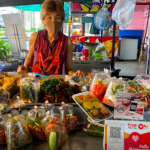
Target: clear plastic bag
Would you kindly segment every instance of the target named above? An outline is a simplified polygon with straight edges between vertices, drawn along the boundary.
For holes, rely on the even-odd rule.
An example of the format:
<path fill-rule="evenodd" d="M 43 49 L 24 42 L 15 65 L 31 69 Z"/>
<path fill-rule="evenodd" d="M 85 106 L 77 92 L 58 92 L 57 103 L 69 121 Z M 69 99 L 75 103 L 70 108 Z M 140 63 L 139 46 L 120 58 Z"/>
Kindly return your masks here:
<path fill-rule="evenodd" d="M 47 122 L 45 126 L 45 133 L 47 138 L 49 142 L 49 144 L 50 150 L 55 150 L 63 144 L 68 138 L 68 137 L 65 126 L 64 127 L 63 122 L 60 115 L 58 114 L 51 114 L 51 116 L 45 116 L 47 117 L 43 119 L 48 121 Z"/>
<path fill-rule="evenodd" d="M 69 104 L 62 103 L 64 104 L 59 108 L 61 116 L 62 116 L 62 119 L 68 133 L 74 131 L 81 129 L 81 125 L 77 116 L 75 115 L 74 114 L 73 105 Z"/>
<path fill-rule="evenodd" d="M 14 101 L 11 107 L 14 108 L 21 108 L 25 106 L 25 104 L 23 100 L 18 96 L 17 97 L 15 101 Z"/>
<path fill-rule="evenodd" d="M 50 104 L 48 100 L 46 100 L 44 105 L 41 106 L 42 109 L 46 109 L 45 110 L 47 113 L 49 111 L 52 115 L 54 113 L 58 113 L 59 115 L 59 110 L 58 109 L 54 104 Z"/>
<path fill-rule="evenodd" d="M 6 90 L 1 87 L 0 88 L 0 103 L 3 102 L 8 102 L 8 101 L 10 97 L 10 93 L 6 91 Z"/>
<path fill-rule="evenodd" d="M 0 113 L 4 113 L 10 110 L 10 108 L 8 104 L 4 102 L 0 102 Z"/>
<path fill-rule="evenodd" d="M 129 88 L 129 87 L 128 83 L 122 80 L 122 78 L 116 79 L 118 78 L 112 78 L 112 79 L 108 86 L 107 90 L 103 99 L 103 103 L 113 106 L 115 105 L 115 97 L 116 93 L 119 93 L 128 92 Z"/>
<path fill-rule="evenodd" d="M 1 112 L 0 114 L 0 145 L 2 145 L 6 144 L 6 140 L 5 131 L 4 129 L 6 120 L 2 117 Z"/>
<path fill-rule="evenodd" d="M 108 84 L 110 81 L 110 77 L 107 73 L 103 72 L 105 73 L 101 72 L 103 73 L 98 73 L 96 74 L 90 87 L 90 92 L 95 95 L 98 99 L 102 101 L 103 96 L 107 89 Z"/>
<path fill-rule="evenodd" d="M 148 75 L 137 75 L 134 79 L 133 81 L 135 82 L 135 86 L 133 87 L 132 85 L 132 90 L 133 88 L 136 89 L 134 88 L 138 89 L 138 91 L 137 89 L 138 93 L 142 93 L 146 94 L 147 100 L 147 105 L 148 103 L 147 107 L 150 107 L 150 76 Z"/>
<path fill-rule="evenodd" d="M 99 53 L 105 51 L 105 45 L 103 43 L 99 43 L 96 48 L 95 51 L 97 53 Z"/>
<path fill-rule="evenodd" d="M 133 16 L 136 3 L 136 0 L 118 0 L 113 10 L 112 15 L 112 20 L 114 20 L 123 30 L 127 28 L 131 23 L 133 19 Z"/>
<path fill-rule="evenodd" d="M 25 119 L 21 116 L 16 116 L 7 120 L 5 128 L 6 136 L 7 146 L 7 150 L 16 150 L 16 149 L 28 144 L 32 142 L 32 136 L 31 136 L 26 123 Z"/>
<path fill-rule="evenodd" d="M 20 80 L 20 96 L 23 101 L 24 99 L 24 102 L 29 103 L 37 103 L 39 99 L 40 89 L 40 80 L 34 77 L 26 77 L 28 78 L 24 78 Z"/>
<path fill-rule="evenodd" d="M 35 109 L 30 110 L 27 115 L 27 122 L 29 130 L 32 136 L 35 138 L 45 141 L 47 140 L 45 134 L 44 129 L 42 123 L 43 120 L 46 115 L 46 113 L 44 109 L 38 109 L 37 105 L 36 107 L 35 105 Z"/>

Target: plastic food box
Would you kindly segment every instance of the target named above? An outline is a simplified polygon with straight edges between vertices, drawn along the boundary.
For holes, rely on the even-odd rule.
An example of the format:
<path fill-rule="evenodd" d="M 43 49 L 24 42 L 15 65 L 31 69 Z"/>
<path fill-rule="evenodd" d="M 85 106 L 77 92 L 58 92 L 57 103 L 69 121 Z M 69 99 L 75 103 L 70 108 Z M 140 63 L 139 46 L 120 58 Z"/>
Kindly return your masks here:
<path fill-rule="evenodd" d="M 111 112 L 97 99 L 94 95 L 89 92 L 81 92 L 83 93 L 76 94 L 71 97 L 74 99 L 74 100 L 85 113 L 93 122 L 99 122 L 112 117 L 113 116 Z"/>

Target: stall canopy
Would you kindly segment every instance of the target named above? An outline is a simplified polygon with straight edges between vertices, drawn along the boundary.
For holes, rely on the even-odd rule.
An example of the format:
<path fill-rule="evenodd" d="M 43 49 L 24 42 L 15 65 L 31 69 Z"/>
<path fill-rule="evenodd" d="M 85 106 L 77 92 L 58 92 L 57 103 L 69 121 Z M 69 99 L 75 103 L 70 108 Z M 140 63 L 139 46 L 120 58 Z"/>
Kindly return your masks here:
<path fill-rule="evenodd" d="M 40 4 L 36 4 L 34 5 L 28 5 L 18 6 L 14 6 L 14 8 L 26 11 L 39 11 L 40 13 L 41 9 L 41 5 Z M 69 18 L 69 14 L 70 4 L 66 2 L 64 3 L 65 17 L 65 23 L 67 23 Z"/>
<path fill-rule="evenodd" d="M 27 5 L 35 4 L 39 4 L 43 3 L 44 0 L 0 0 L 0 7 L 10 6 L 14 6 Z M 87 3 L 91 3 L 91 0 L 62 0 L 62 2 L 80 2 Z"/>

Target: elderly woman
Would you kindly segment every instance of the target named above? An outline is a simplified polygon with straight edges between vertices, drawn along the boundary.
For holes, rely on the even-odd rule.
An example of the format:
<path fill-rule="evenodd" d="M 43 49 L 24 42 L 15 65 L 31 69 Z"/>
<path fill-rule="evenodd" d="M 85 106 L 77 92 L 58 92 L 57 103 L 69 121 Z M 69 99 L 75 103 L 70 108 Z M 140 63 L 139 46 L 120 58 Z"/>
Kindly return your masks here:
<path fill-rule="evenodd" d="M 18 73 L 22 73 L 27 72 L 27 70 L 32 64 L 32 72 L 33 72 L 44 75 L 49 75 L 53 74 L 57 75 L 62 74 L 64 63 L 65 65 L 65 70 L 66 74 L 71 75 L 83 76 L 85 74 L 79 70 L 77 72 L 73 72 L 72 69 L 72 63 L 73 45 L 71 39 L 64 35 L 61 31 L 62 25 L 63 27 L 63 22 L 65 18 L 65 14 L 64 10 L 63 5 L 60 0 L 45 0 L 42 5 L 41 8 L 41 20 L 45 28 L 45 29 L 38 32 L 35 32 L 31 35 L 29 43 L 29 50 L 28 55 L 23 66 L 20 66 L 17 71 Z"/>

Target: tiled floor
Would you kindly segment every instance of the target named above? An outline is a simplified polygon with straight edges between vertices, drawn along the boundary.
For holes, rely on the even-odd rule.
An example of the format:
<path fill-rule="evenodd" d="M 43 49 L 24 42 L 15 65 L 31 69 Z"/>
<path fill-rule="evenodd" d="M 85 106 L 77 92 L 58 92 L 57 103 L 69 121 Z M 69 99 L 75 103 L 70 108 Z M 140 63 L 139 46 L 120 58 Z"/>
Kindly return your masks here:
<path fill-rule="evenodd" d="M 145 64 L 140 65 L 138 61 L 136 62 L 130 62 L 126 61 L 128 62 L 115 62 L 115 69 L 121 69 L 121 71 L 119 75 L 122 76 L 136 76 L 138 74 L 145 74 L 146 70 L 145 72 Z"/>

